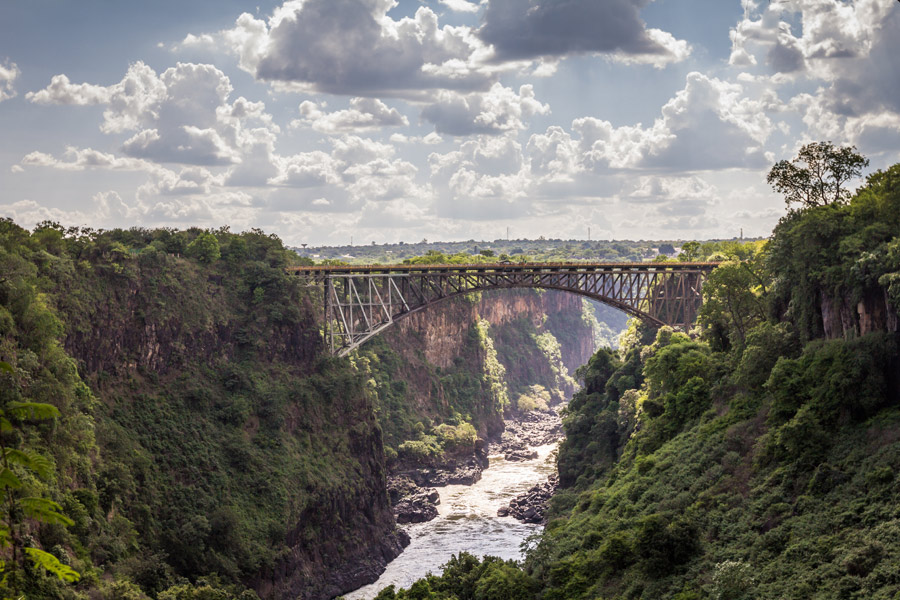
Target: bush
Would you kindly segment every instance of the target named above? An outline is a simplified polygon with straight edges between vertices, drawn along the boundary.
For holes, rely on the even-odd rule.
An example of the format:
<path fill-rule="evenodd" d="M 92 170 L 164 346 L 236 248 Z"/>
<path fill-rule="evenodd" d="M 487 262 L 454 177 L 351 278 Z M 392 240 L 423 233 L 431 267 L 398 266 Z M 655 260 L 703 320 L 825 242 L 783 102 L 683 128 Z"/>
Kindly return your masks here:
<path fill-rule="evenodd" d="M 660 514 L 652 514 L 640 520 L 636 528 L 634 551 L 638 562 L 648 576 L 656 578 L 668 575 L 674 568 L 687 562 L 699 549 L 698 532 L 694 525 L 683 519 L 673 521 L 667 516 Z"/>
<path fill-rule="evenodd" d="M 542 385 L 531 385 L 529 393 L 520 395 L 516 402 L 516 406 L 520 412 L 526 412 L 535 411 L 545 412 L 549 411 L 550 394 Z"/>

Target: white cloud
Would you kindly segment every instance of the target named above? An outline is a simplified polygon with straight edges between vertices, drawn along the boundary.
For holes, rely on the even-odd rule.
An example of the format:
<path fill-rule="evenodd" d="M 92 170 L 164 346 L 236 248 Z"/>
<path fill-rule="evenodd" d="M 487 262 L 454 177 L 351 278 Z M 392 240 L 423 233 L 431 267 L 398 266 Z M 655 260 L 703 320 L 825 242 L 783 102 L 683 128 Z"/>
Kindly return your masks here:
<path fill-rule="evenodd" d="M 299 107 L 301 118 L 290 123 L 293 127 L 308 126 L 317 131 L 328 134 L 343 133 L 353 133 L 389 127 L 408 126 L 409 120 L 395 108 L 391 108 L 379 99 L 355 97 L 350 100 L 350 108 L 329 113 L 323 111 L 324 103 L 320 104 L 310 101 L 304 101 Z"/>
<path fill-rule="evenodd" d="M 386 14 L 394 5 L 393 0 L 359 0 L 337 3 L 327 0 L 290 0 L 277 9 L 267 22 L 246 13 L 237 18 L 235 27 L 220 34 L 227 44 L 239 57 L 240 66 L 261 80 L 293 85 L 312 91 L 363 96 L 393 96 L 421 97 L 423 90 L 442 89 L 474 90 L 487 88 L 495 77 L 479 65 L 478 57 L 485 52 L 484 46 L 467 27 L 439 26 L 437 15 L 428 7 L 420 7 L 413 17 L 394 20 Z"/>
<path fill-rule="evenodd" d="M 773 78 L 775 85 L 796 81 L 819 87 L 814 91 L 800 91 L 787 104 L 787 108 L 800 114 L 807 127 L 807 137 L 869 146 L 876 151 L 895 149 L 900 131 L 900 64 L 896 59 L 900 51 L 900 39 L 896 34 L 900 26 L 900 11 L 895 3 L 866 0 L 847 2 L 836 0 L 794 0 L 764 5 L 746 2 L 744 18 L 732 32 L 732 64 L 752 66 L 763 62 L 770 70 L 789 76 Z M 799 22 L 799 28 L 790 24 Z"/>
<path fill-rule="evenodd" d="M 35 151 L 28 154 L 21 160 L 20 165 L 35 167 L 48 167 L 71 171 L 81 171 L 89 169 L 102 169 L 132 171 L 143 171 L 156 172 L 158 168 L 144 160 L 127 157 L 118 157 L 112 154 L 99 151 L 89 148 L 81 149 L 69 146 L 64 153 L 65 159 L 60 159 L 46 153 Z"/>
<path fill-rule="evenodd" d="M 87 105 L 105 104 L 109 102 L 111 93 L 109 88 L 85 83 L 79 84 L 72 84 L 66 75 L 61 74 L 52 76 L 50 86 L 37 92 L 28 92 L 25 99 L 38 104 Z"/>
<path fill-rule="evenodd" d="M 553 181 L 571 181 L 573 177 L 581 168 L 581 159 L 578 144 L 564 129 L 558 126 L 552 126 L 543 134 L 533 134 L 529 139 L 526 150 L 529 157 L 530 170 L 533 175 Z"/>
<path fill-rule="evenodd" d="M 12 98 L 16 96 L 15 85 L 15 81 L 21 73 L 16 64 L 8 61 L 0 62 L 0 102 Z"/>
<path fill-rule="evenodd" d="M 695 176 L 644 176 L 637 179 L 632 190 L 628 191 L 621 195 L 623 202 L 644 205 L 653 205 L 658 214 L 669 216 L 696 216 L 704 213 L 707 208 L 716 204 L 716 198 L 719 194 L 718 190 L 702 178 Z"/>
<path fill-rule="evenodd" d="M 315 151 L 274 158 L 279 172 L 268 181 L 272 185 L 307 191 L 289 201 L 295 206 L 298 202 L 305 208 L 338 212 L 357 209 L 367 201 L 381 201 L 402 198 L 424 198 L 430 196 L 430 192 L 416 181 L 418 170 L 412 163 L 394 157 L 395 150 L 393 146 L 358 136 L 345 135 L 340 137 L 331 138 L 332 152 Z"/>
<path fill-rule="evenodd" d="M 743 97 L 743 87 L 695 72 L 688 75 L 685 87 L 662 107 L 662 115 L 651 127 L 635 126 L 613 127 L 609 122 L 589 117 L 573 121 L 573 130 L 581 135 L 580 148 L 586 168 L 596 169 L 649 168 L 683 170 L 709 170 L 741 167 L 760 168 L 768 162 L 761 148 L 774 126 L 763 110 L 768 99 L 754 100 Z"/>
<path fill-rule="evenodd" d="M 477 3 L 474 3 L 467 0 L 440 0 L 440 4 L 447 6 L 450 10 L 458 12 L 474 13 L 478 11 L 479 7 Z"/>
<path fill-rule="evenodd" d="M 246 158 L 249 163 L 260 164 L 260 146 L 270 151 L 274 144 L 270 136 L 280 131 L 262 102 L 252 102 L 241 96 L 229 104 L 232 87 L 229 78 L 213 65 L 181 63 L 158 74 L 143 62 L 131 64 L 121 82 L 105 87 L 85 83 L 73 85 L 65 75 L 54 76 L 47 88 L 27 95 L 33 103 L 81 105 L 98 104 L 106 106 L 100 130 L 110 135 L 134 132 L 121 146 L 122 151 L 129 156 L 159 163 L 176 163 L 211 166 L 241 164 Z M 241 177 L 247 178 L 250 165 L 243 165 Z M 256 180 L 264 182 L 265 177 L 259 175 Z"/>
<path fill-rule="evenodd" d="M 510 131 L 522 130 L 526 127 L 525 120 L 531 116 L 548 114 L 550 110 L 549 105 L 543 104 L 536 100 L 532 84 L 522 85 L 517 93 L 513 90 L 496 82 L 488 92 L 463 94 L 444 90 L 438 93 L 436 101 L 425 107 L 422 112 L 422 118 L 434 124 L 436 132 L 457 136 L 477 134 L 488 134 L 495 135 Z"/>
<path fill-rule="evenodd" d="M 661 69 L 673 63 L 679 63 L 687 59 L 692 51 L 692 47 L 686 40 L 678 40 L 668 32 L 652 28 L 646 30 L 646 36 L 663 51 L 658 52 L 634 53 L 618 50 L 609 55 L 616 62 L 628 65 L 649 65 Z"/>
<path fill-rule="evenodd" d="M 337 186 L 340 182 L 340 165 L 330 154 L 320 151 L 312 151 L 279 158 L 277 164 L 279 171 L 277 175 L 269 181 L 275 185 L 279 185 L 295 187 L 319 187 L 329 185 Z"/>

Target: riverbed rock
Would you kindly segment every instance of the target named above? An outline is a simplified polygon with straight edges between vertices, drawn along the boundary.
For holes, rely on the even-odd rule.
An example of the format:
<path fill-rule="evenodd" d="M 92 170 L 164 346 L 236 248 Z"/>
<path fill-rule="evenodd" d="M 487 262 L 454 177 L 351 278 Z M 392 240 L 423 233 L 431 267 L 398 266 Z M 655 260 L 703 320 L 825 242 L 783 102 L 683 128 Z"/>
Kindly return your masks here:
<path fill-rule="evenodd" d="M 418 493 L 422 490 L 410 477 L 403 475 L 392 475 L 387 477 L 387 489 L 392 507 L 404 498 Z"/>
<path fill-rule="evenodd" d="M 501 517 L 510 516 L 527 523 L 545 523 L 546 508 L 549 501 L 558 486 L 558 477 L 555 473 L 549 477 L 547 481 L 534 486 L 511 501 L 509 505 L 499 508 L 497 514 Z"/>
<path fill-rule="evenodd" d="M 418 486 L 411 477 L 403 475 L 388 476 L 387 486 L 396 522 L 401 524 L 425 522 L 437 517 L 438 513 L 436 507 L 440 502 L 440 496 L 437 490 L 429 487 L 423 488 Z"/>
<path fill-rule="evenodd" d="M 505 428 L 500 437 L 492 442 L 489 450 L 493 453 L 514 456 L 506 460 L 527 460 L 520 457 L 520 453 L 531 452 L 532 447 L 549 444 L 559 440 L 564 436 L 559 415 L 555 408 L 545 412 L 533 411 L 517 415 L 515 419 L 505 421 Z"/>
<path fill-rule="evenodd" d="M 508 453 L 504 455 L 506 461 L 518 462 L 530 460 L 534 459 L 538 457 L 538 452 L 534 450 L 529 450 L 515 450 Z"/>
<path fill-rule="evenodd" d="M 437 517 L 438 513 L 436 505 L 439 501 L 439 496 L 436 490 L 430 489 L 418 494 L 400 500 L 394 507 L 394 512 L 397 524 L 419 523 L 429 521 Z M 433 495 L 428 492 L 433 492 Z"/>

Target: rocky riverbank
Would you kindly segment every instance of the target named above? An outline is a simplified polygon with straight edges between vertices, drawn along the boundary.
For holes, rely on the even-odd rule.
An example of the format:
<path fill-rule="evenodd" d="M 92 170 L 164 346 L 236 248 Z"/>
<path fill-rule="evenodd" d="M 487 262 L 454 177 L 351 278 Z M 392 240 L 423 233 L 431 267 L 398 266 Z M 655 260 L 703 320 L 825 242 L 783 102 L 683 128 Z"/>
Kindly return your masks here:
<path fill-rule="evenodd" d="M 518 496 L 506 506 L 500 508 L 497 513 L 499 517 L 511 516 L 525 523 L 545 524 L 546 520 L 546 510 L 548 502 L 557 489 L 559 482 L 558 475 L 554 474 L 549 477 L 547 481 L 537 484 L 524 493 Z"/>
<path fill-rule="evenodd" d="M 561 420 L 556 409 L 545 412 L 534 411 L 520 414 L 514 419 L 506 420 L 504 430 L 499 438 L 490 442 L 487 446 L 478 445 L 473 455 L 448 460 L 434 467 L 409 467 L 396 469 L 395 473 L 388 477 L 388 491 L 397 524 L 422 523 L 437 517 L 440 495 L 435 488 L 450 485 L 472 485 L 481 479 L 483 469 L 488 467 L 488 453 L 493 455 L 502 454 L 506 461 L 515 462 L 537 458 L 535 447 L 557 442 L 562 436 Z M 533 523 L 543 522 L 546 504 L 558 484 L 558 478 L 554 475 L 546 482 L 538 484 L 498 511 L 499 516 L 510 515 L 524 522 Z"/>
<path fill-rule="evenodd" d="M 491 442 L 489 446 L 489 454 L 502 454 L 505 460 L 512 461 L 527 460 L 536 457 L 533 448 L 559 441 L 563 435 L 561 421 L 558 410 L 563 405 L 558 405 L 545 412 L 533 411 L 520 414 L 516 419 L 505 421 L 505 427 L 499 439 Z"/>

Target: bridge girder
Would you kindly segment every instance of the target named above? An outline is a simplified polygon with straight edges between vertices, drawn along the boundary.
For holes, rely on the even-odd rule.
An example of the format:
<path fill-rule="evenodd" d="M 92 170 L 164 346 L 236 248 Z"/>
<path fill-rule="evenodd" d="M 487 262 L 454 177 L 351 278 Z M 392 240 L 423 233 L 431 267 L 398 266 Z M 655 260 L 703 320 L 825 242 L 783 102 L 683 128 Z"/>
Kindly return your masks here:
<path fill-rule="evenodd" d="M 523 288 L 554 289 L 578 294 L 612 306 L 654 324 L 687 328 L 696 317 L 702 298 L 700 291 L 707 275 L 717 263 L 635 263 L 581 264 L 570 264 L 379 266 L 353 267 L 301 267 L 292 270 L 311 284 L 324 286 L 325 341 L 332 354 L 344 356 L 400 319 L 449 298 L 470 293 L 498 289 Z"/>

